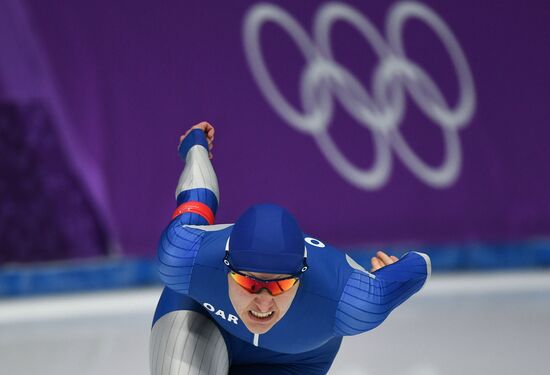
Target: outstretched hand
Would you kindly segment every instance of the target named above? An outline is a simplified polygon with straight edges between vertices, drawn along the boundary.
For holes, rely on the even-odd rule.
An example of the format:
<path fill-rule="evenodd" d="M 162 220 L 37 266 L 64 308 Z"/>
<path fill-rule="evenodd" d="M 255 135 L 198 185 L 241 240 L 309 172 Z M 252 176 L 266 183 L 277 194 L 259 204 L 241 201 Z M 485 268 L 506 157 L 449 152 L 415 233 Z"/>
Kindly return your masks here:
<path fill-rule="evenodd" d="M 372 264 L 371 272 L 374 272 L 390 264 L 392 264 L 398 261 L 400 259 L 395 256 L 389 256 L 385 253 L 381 251 L 376 252 L 376 257 L 371 258 L 371 266 Z"/>
<path fill-rule="evenodd" d="M 209 158 L 212 159 L 213 155 L 211 151 L 213 147 L 213 143 L 215 130 L 213 126 L 209 123 L 204 121 L 193 126 L 189 129 L 182 135 L 181 135 L 179 139 L 180 145 L 183 140 L 192 130 L 197 129 L 201 129 L 205 134 L 208 144 Z"/>

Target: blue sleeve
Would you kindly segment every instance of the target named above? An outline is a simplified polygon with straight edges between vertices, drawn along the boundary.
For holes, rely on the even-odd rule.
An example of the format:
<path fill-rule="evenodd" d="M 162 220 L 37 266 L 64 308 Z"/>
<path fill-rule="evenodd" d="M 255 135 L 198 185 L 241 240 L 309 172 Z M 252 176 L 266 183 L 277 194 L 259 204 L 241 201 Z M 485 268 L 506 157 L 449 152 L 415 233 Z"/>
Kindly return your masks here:
<path fill-rule="evenodd" d="M 180 156 L 186 163 L 178 183 L 176 191 L 177 207 L 172 220 L 162 234 L 157 250 L 158 268 L 161 279 L 166 286 L 175 291 L 184 294 L 188 294 L 193 266 L 205 232 L 199 229 L 187 227 L 187 225 L 201 225 L 212 224 L 217 210 L 219 193 L 216 176 L 208 156 L 208 144 L 204 132 L 198 128 L 190 132 L 181 143 L 178 151 Z"/>
<path fill-rule="evenodd" d="M 357 269 L 353 271 L 346 284 L 337 307 L 334 330 L 336 335 L 344 336 L 358 334 L 373 329 L 382 323 L 393 310 L 422 288 L 431 273 L 430 259 L 426 254 L 414 252 L 408 252 L 397 262 L 387 266 L 371 274 Z"/>
<path fill-rule="evenodd" d="M 170 223 L 163 233 L 159 242 L 157 254 L 158 260 L 158 269 L 162 282 L 171 289 L 179 293 L 188 294 L 190 285 L 192 270 L 202 239 L 206 232 L 199 229 L 185 226 L 186 219 L 185 215 L 180 215 Z"/>
<path fill-rule="evenodd" d="M 178 149 L 179 154 L 186 164 L 179 180 L 176 192 L 177 207 L 176 212 L 180 208 L 179 214 L 184 217 L 181 220 L 184 224 L 202 225 L 212 224 L 217 211 L 219 199 L 219 191 L 217 178 L 208 155 L 208 144 L 204 132 L 199 129 L 194 129 L 183 139 Z"/>

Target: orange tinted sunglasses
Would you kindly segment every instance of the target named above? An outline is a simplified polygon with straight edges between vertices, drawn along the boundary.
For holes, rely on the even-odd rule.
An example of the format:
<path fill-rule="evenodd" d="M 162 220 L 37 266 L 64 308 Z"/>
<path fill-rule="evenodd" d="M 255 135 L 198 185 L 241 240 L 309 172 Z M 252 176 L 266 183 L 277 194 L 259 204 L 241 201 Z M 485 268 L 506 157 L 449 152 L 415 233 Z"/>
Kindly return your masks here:
<path fill-rule="evenodd" d="M 259 279 L 249 275 L 243 274 L 231 269 L 230 274 L 231 278 L 239 285 L 251 293 L 260 293 L 262 289 L 266 289 L 271 295 L 276 296 L 291 289 L 298 281 L 299 277 L 295 276 L 291 276 L 279 279 L 267 280 Z"/>
<path fill-rule="evenodd" d="M 267 280 L 257 278 L 253 276 L 244 274 L 233 268 L 230 261 L 229 253 L 227 250 L 223 262 L 230 270 L 230 277 L 239 285 L 249 292 L 255 294 L 260 293 L 262 289 L 266 289 L 271 295 L 276 296 L 281 294 L 289 290 L 297 283 L 301 276 L 308 268 L 306 258 L 304 258 L 302 270 L 296 274 L 284 278 Z"/>

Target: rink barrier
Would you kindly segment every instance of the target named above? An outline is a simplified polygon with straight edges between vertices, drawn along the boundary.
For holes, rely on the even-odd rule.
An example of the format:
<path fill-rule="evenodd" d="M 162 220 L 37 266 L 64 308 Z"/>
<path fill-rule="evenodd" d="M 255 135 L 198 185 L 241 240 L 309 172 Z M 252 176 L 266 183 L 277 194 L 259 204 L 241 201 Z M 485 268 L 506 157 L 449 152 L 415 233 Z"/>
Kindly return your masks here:
<path fill-rule="evenodd" d="M 159 285 L 155 261 L 149 258 L 101 258 L 97 259 L 23 265 L 6 265 L 0 268 L 0 296 L 7 297 L 38 295 L 64 292 L 69 293 Z M 550 239 L 518 242 L 510 242 L 498 244 L 484 244 L 476 243 L 457 245 L 424 246 L 407 244 L 397 244 L 389 246 L 371 246 L 345 251 L 361 264 L 370 264 L 370 259 L 379 248 L 391 254 L 399 256 L 410 250 L 424 252 L 430 255 L 433 273 L 476 271 L 493 271 L 550 268 Z"/>
<path fill-rule="evenodd" d="M 79 260 L 51 263 L 44 263 L 28 265 L 8 265 L 0 268 L 0 296 L 8 296 L 12 297 L 65 292 L 80 292 L 126 288 L 160 284 L 154 260 L 148 259 L 116 258 L 118 259 L 100 258 L 86 261 Z"/>

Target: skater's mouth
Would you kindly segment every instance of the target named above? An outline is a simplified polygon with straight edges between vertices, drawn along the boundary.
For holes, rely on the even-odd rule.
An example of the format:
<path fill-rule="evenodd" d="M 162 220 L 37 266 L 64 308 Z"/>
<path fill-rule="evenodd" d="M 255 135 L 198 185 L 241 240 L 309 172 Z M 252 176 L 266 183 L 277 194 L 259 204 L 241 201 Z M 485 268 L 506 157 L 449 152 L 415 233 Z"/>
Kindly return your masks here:
<path fill-rule="evenodd" d="M 266 322 L 270 321 L 273 317 L 274 315 L 274 311 L 263 312 L 259 312 L 254 310 L 250 310 L 248 311 L 248 315 L 253 321 L 260 322 Z"/>

